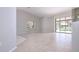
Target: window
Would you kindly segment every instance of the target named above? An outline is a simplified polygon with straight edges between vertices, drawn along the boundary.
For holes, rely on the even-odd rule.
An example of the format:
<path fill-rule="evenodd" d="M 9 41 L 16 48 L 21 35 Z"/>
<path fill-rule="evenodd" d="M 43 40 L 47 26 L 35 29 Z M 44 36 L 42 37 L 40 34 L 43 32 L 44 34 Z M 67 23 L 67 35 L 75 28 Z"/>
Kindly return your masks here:
<path fill-rule="evenodd" d="M 55 20 L 57 21 L 61 20 L 59 19 L 59 18 Z"/>
<path fill-rule="evenodd" d="M 66 17 L 66 20 L 73 19 L 71 18 L 73 17 L 70 16 Z"/>
<path fill-rule="evenodd" d="M 66 17 L 58 18 L 56 20 L 56 32 L 61 32 L 68 33 L 72 33 L 72 28 L 71 27 L 72 23 L 72 19 L 71 16 Z"/>
<path fill-rule="evenodd" d="M 60 18 L 60 20 L 65 20 L 65 17 L 61 17 L 63 18 Z"/>

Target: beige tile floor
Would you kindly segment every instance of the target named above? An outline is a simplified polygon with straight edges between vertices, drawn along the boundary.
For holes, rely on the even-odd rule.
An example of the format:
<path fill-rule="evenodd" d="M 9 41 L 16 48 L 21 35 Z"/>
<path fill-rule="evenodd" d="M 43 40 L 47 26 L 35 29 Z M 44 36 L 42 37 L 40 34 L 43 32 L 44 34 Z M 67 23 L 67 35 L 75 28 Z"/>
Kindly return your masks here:
<path fill-rule="evenodd" d="M 25 35 L 24 34 L 24 38 L 27 39 L 22 43 L 18 45 L 16 50 L 14 51 L 19 52 L 68 52 L 72 51 L 72 46 L 71 42 L 72 44 L 71 34 L 57 33 L 31 33 L 33 34 Z"/>

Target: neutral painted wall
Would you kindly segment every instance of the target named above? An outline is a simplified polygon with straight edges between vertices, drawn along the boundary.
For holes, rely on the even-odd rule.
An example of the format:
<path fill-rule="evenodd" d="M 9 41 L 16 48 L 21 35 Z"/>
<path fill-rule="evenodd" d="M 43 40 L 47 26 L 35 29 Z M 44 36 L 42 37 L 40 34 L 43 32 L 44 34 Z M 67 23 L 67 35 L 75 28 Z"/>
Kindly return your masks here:
<path fill-rule="evenodd" d="M 0 7 L 0 52 L 6 52 L 12 50 L 16 45 L 16 8 L 12 7 L 13 8 L 9 7 L 2 7 L 4 8 Z"/>
<path fill-rule="evenodd" d="M 17 35 L 21 35 L 27 33 L 35 33 L 40 32 L 40 18 L 36 16 L 32 16 L 34 15 L 27 13 L 29 12 L 26 12 L 23 10 L 17 8 L 17 12 L 16 10 L 17 14 Z M 32 29 L 27 28 L 27 25 L 26 25 L 28 21 L 33 21 L 34 25 Z"/>
<path fill-rule="evenodd" d="M 79 52 L 79 18 L 77 18 L 77 17 L 79 13 L 79 8 L 76 8 L 72 10 L 73 21 L 72 26 L 72 50 L 76 52 Z"/>
<path fill-rule="evenodd" d="M 54 31 L 55 26 L 55 22 L 53 16 L 49 17 L 44 17 L 41 19 L 42 25 L 42 29 L 40 30 L 44 33 L 53 33 Z"/>
<path fill-rule="evenodd" d="M 55 22 L 53 16 L 49 16 L 48 18 L 48 16 L 44 17 L 38 17 L 31 14 L 25 11 L 20 9 L 21 8 L 17 8 L 17 33 L 18 35 L 26 33 L 51 33 L 55 31 L 54 28 L 55 30 Z M 33 21 L 34 23 L 34 28 L 30 29 L 28 29 L 26 23 L 29 21 Z"/>
<path fill-rule="evenodd" d="M 78 51 L 79 53 L 79 21 L 75 21 L 77 22 L 73 22 L 72 25 L 72 50 L 74 51 Z"/>

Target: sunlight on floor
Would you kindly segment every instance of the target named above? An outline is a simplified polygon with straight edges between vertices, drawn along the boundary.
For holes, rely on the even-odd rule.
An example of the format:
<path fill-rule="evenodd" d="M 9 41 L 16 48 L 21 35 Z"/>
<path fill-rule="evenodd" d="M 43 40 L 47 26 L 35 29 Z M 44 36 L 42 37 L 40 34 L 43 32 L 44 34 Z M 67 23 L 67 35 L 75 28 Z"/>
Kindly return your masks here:
<path fill-rule="evenodd" d="M 71 47 L 72 43 L 71 45 L 72 41 L 71 38 L 71 34 L 57 33 L 32 33 L 34 34 L 25 35 L 24 37 L 26 40 L 22 43 L 18 45 L 16 50 L 14 51 L 21 52 L 55 52 L 59 51 L 62 52 L 66 52 L 71 51 L 72 45 Z"/>

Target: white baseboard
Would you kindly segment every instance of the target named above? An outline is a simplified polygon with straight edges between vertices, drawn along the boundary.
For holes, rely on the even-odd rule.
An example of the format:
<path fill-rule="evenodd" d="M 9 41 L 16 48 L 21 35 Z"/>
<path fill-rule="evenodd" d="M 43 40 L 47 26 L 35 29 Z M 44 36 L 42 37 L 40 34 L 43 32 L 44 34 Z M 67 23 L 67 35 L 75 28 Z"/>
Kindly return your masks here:
<path fill-rule="evenodd" d="M 21 40 L 23 41 L 18 41 L 20 42 L 16 44 L 18 45 L 24 42 L 26 40 Z"/>
<path fill-rule="evenodd" d="M 26 40 L 24 37 L 18 36 L 16 44 L 18 45 L 22 43 Z"/>
<path fill-rule="evenodd" d="M 8 52 L 12 52 L 18 47 L 13 47 L 15 48 L 13 48 Z"/>

